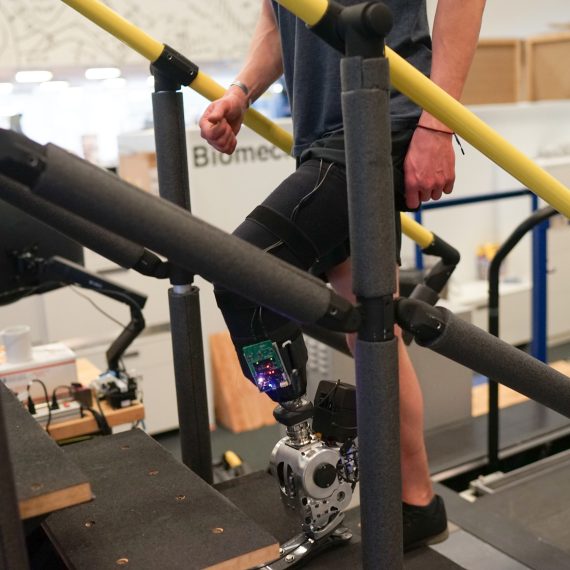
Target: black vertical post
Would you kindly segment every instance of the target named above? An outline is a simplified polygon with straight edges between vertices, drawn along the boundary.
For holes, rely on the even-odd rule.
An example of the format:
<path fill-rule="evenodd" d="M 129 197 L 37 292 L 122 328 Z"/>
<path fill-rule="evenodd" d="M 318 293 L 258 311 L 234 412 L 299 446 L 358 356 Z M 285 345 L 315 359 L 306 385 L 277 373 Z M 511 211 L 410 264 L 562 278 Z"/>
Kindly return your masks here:
<path fill-rule="evenodd" d="M 393 570 L 403 567 L 400 449 L 398 350 L 394 330 L 394 295 L 396 291 L 396 255 L 395 212 L 391 152 L 391 132 L 389 114 L 390 81 L 388 60 L 384 56 L 384 38 L 391 26 L 391 18 L 383 4 L 368 4 L 367 13 L 361 7 L 346 8 L 342 14 L 345 29 L 346 55 L 341 64 L 342 100 L 347 166 L 350 235 L 354 291 L 362 308 L 363 324 L 359 330 L 355 351 L 357 396 L 363 568 L 370 570 Z"/>
<path fill-rule="evenodd" d="M 183 270 L 174 268 L 171 274 L 172 287 L 169 291 L 169 303 L 175 377 L 182 457 L 182 462 L 209 483 L 213 483 L 211 442 L 210 437 L 202 334 L 199 299 L 199 289 L 193 285 L 194 276 Z M 155 79 L 155 91 L 152 96 L 159 191 L 161 197 L 187 210 L 191 210 L 183 100 L 180 83 L 153 67 Z"/>
<path fill-rule="evenodd" d="M 488 411 L 487 434 L 488 460 L 488 470 L 495 473 L 499 468 L 500 419 L 499 412 L 499 383 L 489 377 L 488 382 Z M 507 253 L 499 256 L 500 250 L 494 257 L 489 267 L 488 279 L 489 283 L 488 332 L 494 336 L 499 337 L 499 275 L 501 263 Z"/>
<path fill-rule="evenodd" d="M 25 569 L 29 567 L 26 547 L 17 499 L 6 427 L 3 403 L 3 390 L 0 390 L 0 569 Z"/>
<path fill-rule="evenodd" d="M 488 291 L 489 297 L 488 306 L 488 332 L 494 336 L 499 337 L 499 325 L 500 303 L 499 286 L 501 265 L 505 259 L 512 250 L 529 231 L 537 226 L 546 225 L 546 220 L 558 213 L 552 207 L 548 206 L 535 212 L 517 226 L 497 251 L 490 263 L 488 277 Z M 496 472 L 500 467 L 499 452 L 500 442 L 499 383 L 489 377 L 488 418 L 487 440 L 488 448 L 488 472 Z M 547 262 L 541 259 L 542 264 Z"/>

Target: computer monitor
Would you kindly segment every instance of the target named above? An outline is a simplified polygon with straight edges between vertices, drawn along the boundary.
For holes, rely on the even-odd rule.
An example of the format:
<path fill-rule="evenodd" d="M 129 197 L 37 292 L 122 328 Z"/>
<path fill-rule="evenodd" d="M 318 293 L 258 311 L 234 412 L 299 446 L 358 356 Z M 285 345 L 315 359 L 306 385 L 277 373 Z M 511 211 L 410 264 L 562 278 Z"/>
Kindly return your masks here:
<path fill-rule="evenodd" d="M 0 305 L 11 303 L 29 295 L 47 292 L 61 286 L 60 282 L 40 282 L 39 273 L 35 268 L 33 258 L 47 259 L 53 256 L 62 257 L 80 265 L 84 265 L 83 249 L 80 245 L 33 217 L 5 202 L 0 199 Z M 25 253 L 29 253 L 29 263 L 17 258 Z"/>

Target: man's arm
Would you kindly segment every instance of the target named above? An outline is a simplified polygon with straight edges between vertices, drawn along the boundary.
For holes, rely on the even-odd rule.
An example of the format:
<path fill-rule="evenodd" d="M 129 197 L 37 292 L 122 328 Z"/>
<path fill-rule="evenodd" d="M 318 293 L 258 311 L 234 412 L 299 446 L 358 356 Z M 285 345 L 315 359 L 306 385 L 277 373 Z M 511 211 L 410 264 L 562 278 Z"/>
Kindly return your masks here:
<path fill-rule="evenodd" d="M 439 0 L 435 17 L 432 37 L 433 51 L 431 79 L 454 98 L 459 99 L 477 46 L 485 0 L 472 0 L 465 2 L 458 0 Z M 443 193 L 448 193 L 452 191 L 455 178 L 455 157 L 452 145 L 452 137 L 450 129 L 424 110 L 418 124 L 424 127 L 415 130 L 404 165 L 407 207 L 416 208 L 423 201 L 439 199 Z M 447 131 L 443 134 L 427 128 Z"/>
<path fill-rule="evenodd" d="M 219 151 L 229 154 L 233 153 L 237 144 L 236 136 L 240 130 L 244 115 L 250 103 L 262 95 L 271 84 L 281 76 L 283 69 L 280 39 L 274 12 L 270 0 L 262 0 L 261 12 L 256 26 L 245 63 L 235 80 L 241 82 L 250 91 L 247 95 L 239 86 L 231 86 L 223 97 L 209 105 L 205 111 L 199 123 L 202 137 Z"/>

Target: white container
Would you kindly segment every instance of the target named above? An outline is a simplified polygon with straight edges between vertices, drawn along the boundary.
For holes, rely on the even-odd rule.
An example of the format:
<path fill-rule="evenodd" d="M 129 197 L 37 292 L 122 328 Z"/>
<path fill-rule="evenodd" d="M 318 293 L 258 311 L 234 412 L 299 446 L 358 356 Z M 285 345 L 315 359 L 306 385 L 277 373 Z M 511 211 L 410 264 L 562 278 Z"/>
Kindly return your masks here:
<path fill-rule="evenodd" d="M 28 362 L 32 360 L 31 330 L 29 326 L 25 325 L 19 325 L 6 328 L 0 332 L 0 339 L 5 351 L 6 362 L 10 364 L 16 364 Z"/>
<path fill-rule="evenodd" d="M 33 379 L 40 379 L 46 386 L 50 397 L 55 387 L 62 385 L 68 385 L 77 381 L 76 360 L 76 355 L 70 348 L 61 343 L 54 343 L 32 348 L 32 358 L 26 362 L 16 363 L 0 363 L 0 381 L 4 382 L 13 392 L 18 393 L 26 390 L 29 382 Z M 34 394 L 41 395 L 41 388 L 36 386 Z"/>

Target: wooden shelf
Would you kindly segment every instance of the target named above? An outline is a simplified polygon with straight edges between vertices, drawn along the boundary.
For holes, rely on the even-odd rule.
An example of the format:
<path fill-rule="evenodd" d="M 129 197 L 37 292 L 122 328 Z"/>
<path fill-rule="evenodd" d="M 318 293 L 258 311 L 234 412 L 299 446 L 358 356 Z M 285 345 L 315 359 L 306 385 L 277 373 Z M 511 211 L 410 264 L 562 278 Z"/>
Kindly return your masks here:
<path fill-rule="evenodd" d="M 99 428 L 95 420 L 88 411 L 86 417 L 73 419 L 56 423 L 50 425 L 49 431 L 52 438 L 57 441 L 73 438 L 98 432 Z M 138 402 L 128 407 L 119 409 L 113 409 L 104 400 L 101 405 L 103 411 L 106 419 L 110 427 L 133 423 L 144 419 L 144 405 Z"/>

